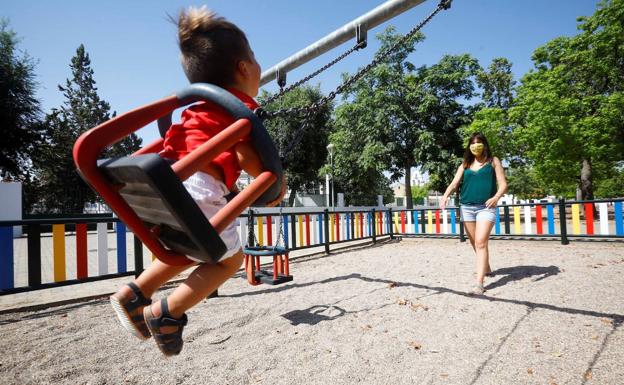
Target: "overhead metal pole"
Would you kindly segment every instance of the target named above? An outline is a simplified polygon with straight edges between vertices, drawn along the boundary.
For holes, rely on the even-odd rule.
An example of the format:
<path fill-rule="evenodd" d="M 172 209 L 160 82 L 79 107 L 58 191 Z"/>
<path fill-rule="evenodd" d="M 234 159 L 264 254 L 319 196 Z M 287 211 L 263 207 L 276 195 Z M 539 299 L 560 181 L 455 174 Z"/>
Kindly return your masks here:
<path fill-rule="evenodd" d="M 372 10 L 340 28 L 328 35 L 298 52 L 262 73 L 261 75 L 260 86 L 264 85 L 277 78 L 278 75 L 284 79 L 286 73 L 302 65 L 347 41 L 355 37 L 365 35 L 367 30 L 372 29 L 382 23 L 393 18 L 402 13 L 422 3 L 427 0 L 389 0 Z"/>

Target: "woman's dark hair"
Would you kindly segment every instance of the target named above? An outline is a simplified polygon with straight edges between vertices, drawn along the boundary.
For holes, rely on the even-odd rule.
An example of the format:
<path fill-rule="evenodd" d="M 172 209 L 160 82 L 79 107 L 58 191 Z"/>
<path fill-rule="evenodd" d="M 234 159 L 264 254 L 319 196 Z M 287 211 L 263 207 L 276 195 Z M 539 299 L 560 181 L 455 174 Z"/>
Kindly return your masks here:
<path fill-rule="evenodd" d="M 241 60 L 250 60 L 251 53 L 246 35 L 237 26 L 212 12 L 204 6 L 200 8 L 191 7 L 181 12 L 177 21 L 179 46 L 182 54 L 182 65 L 188 80 L 192 83 L 202 82 L 211 83 L 223 87 L 229 86 L 233 83 L 237 64 Z"/>
<path fill-rule="evenodd" d="M 483 134 L 479 132 L 474 132 L 470 137 L 466 148 L 464 153 L 463 160 L 462 164 L 464 168 L 469 168 L 474 161 L 475 157 L 470 150 L 470 145 L 475 142 L 483 143 L 484 147 L 483 153 L 485 157 L 486 162 L 492 162 L 493 158 L 488 142 L 486 138 Z"/>

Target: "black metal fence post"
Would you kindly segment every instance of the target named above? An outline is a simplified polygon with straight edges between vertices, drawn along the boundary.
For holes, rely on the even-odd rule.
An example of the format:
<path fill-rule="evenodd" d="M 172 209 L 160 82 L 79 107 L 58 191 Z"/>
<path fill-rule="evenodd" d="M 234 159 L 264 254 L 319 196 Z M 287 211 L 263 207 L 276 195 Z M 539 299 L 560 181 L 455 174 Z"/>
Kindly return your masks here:
<path fill-rule="evenodd" d="M 560 225 L 561 243 L 562 245 L 566 245 L 570 243 L 567 237 L 567 229 L 566 208 L 565 199 L 560 197 L 559 202 Z"/>
<path fill-rule="evenodd" d="M 394 232 L 393 225 L 394 225 L 392 212 L 392 208 L 391 208 L 387 210 L 388 216 L 389 227 L 389 231 L 390 239 L 393 240 L 394 238 Z"/>
<path fill-rule="evenodd" d="M 459 234 L 460 242 L 464 242 L 466 241 L 464 225 L 462 220 L 461 215 L 460 208 L 456 208 L 457 212 L 457 218 L 459 218 L 459 227 L 460 231 Z"/>
<path fill-rule="evenodd" d="M 28 258 L 28 285 L 31 287 L 36 287 L 41 285 L 41 239 L 40 241 L 41 233 L 41 226 L 38 224 L 34 224 L 27 227 L 28 234 L 27 236 Z"/>
<path fill-rule="evenodd" d="M 509 235 L 511 231 L 510 230 L 510 220 L 509 206 L 505 205 L 504 208 L 504 218 L 505 234 Z"/>
<path fill-rule="evenodd" d="M 426 232 L 426 219 L 425 210 L 424 208 L 421 212 L 421 231 L 424 235 Z"/>
<path fill-rule="evenodd" d="M 326 254 L 330 254 L 329 226 L 329 211 L 326 207 L 326 209 L 324 209 L 324 230 L 325 250 Z"/>
<path fill-rule="evenodd" d="M 134 250 L 134 255 L 135 273 L 135 277 L 137 277 L 142 273 L 144 269 L 143 264 L 143 245 L 139 238 L 135 235 L 133 236 Z"/>
<path fill-rule="evenodd" d="M 376 219 L 375 210 L 376 209 L 372 208 L 371 213 L 371 228 L 372 242 L 375 243 L 376 243 Z"/>

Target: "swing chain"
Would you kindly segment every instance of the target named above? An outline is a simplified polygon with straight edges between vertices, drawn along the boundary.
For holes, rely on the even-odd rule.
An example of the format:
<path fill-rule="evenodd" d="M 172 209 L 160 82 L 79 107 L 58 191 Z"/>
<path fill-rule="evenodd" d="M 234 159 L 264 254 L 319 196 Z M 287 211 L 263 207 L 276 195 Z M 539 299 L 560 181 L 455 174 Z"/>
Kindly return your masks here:
<path fill-rule="evenodd" d="M 440 0 L 440 2 L 434 11 L 432 12 L 416 26 L 392 45 L 383 51 L 377 54 L 373 60 L 366 66 L 362 68 L 355 74 L 340 85 L 326 96 L 308 106 L 284 109 L 280 109 L 273 111 L 268 111 L 258 107 L 255 112 L 260 119 L 265 120 L 281 116 L 301 115 L 305 113 L 308 118 L 316 113 L 325 105 L 349 88 L 373 68 L 378 65 L 418 32 L 436 16 L 440 11 L 449 9 L 453 0 Z M 302 137 L 302 133 L 296 132 L 293 138 L 298 138 Z M 292 141 L 288 146 L 289 149 L 293 149 L 294 145 Z M 303 131 L 305 124 L 302 124 L 298 131 Z M 295 87 L 287 87 L 289 90 Z M 351 51 L 356 48 L 358 43 Z M 295 83 L 300 85 L 302 82 Z"/>
<path fill-rule="evenodd" d="M 277 99 L 281 97 L 285 94 L 289 92 L 310 80 L 331 67 L 348 56 L 355 51 L 365 47 L 366 45 L 366 40 L 358 43 L 353 47 L 319 69 L 298 81 L 285 88 L 280 85 L 280 92 L 272 96 L 265 101 L 264 104 L 267 105 L 273 102 Z"/>

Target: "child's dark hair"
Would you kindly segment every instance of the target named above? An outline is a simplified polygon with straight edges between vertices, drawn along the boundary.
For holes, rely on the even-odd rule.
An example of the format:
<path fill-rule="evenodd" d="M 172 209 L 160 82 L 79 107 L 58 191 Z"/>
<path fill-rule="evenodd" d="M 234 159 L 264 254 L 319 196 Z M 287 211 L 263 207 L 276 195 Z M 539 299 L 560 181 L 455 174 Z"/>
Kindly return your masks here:
<path fill-rule="evenodd" d="M 192 83 L 200 82 L 211 83 L 223 87 L 229 86 L 235 81 L 234 76 L 239 60 L 250 60 L 250 48 L 245 34 L 235 25 L 204 7 L 199 8 L 190 7 L 180 13 L 177 23 L 179 44 L 182 56 L 182 65 L 188 80 Z"/>
<path fill-rule="evenodd" d="M 478 132 L 474 132 L 470 137 L 466 148 L 464 153 L 462 165 L 465 168 L 469 168 L 474 161 L 475 157 L 470 150 L 470 145 L 476 140 L 480 142 L 484 145 L 483 153 L 485 157 L 485 161 L 489 162 L 493 160 L 493 156 L 486 138 L 482 133 Z"/>

